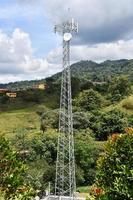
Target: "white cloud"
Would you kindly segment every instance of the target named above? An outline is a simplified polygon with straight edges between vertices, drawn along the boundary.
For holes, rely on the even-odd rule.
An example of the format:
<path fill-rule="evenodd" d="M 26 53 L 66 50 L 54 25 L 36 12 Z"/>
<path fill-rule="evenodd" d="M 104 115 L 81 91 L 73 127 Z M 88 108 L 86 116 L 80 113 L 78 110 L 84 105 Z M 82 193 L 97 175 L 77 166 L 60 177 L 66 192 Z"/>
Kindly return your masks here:
<path fill-rule="evenodd" d="M 126 58 L 127 59 L 132 59 L 133 57 L 133 53 L 132 55 L 133 49 L 133 39 L 131 40 L 126 40 L 128 41 L 120 40 L 116 42 L 104 43 L 94 45 L 86 46 L 88 45 L 81 46 L 83 45 L 77 46 L 73 46 L 72 49 L 72 59 L 74 63 L 77 60 L 92 60 L 97 62 L 101 62 L 107 60 L 114 60 Z"/>
<path fill-rule="evenodd" d="M 35 16 L 40 13 L 48 16 L 50 20 L 53 24 L 60 23 L 66 19 L 74 17 L 79 23 L 79 33 L 78 44 L 89 42 L 94 43 L 107 42 L 123 39 L 128 36 L 133 32 L 133 13 L 132 9 L 133 5 L 133 0 L 121 0 L 119 1 L 113 0 L 66 0 L 29 0 L 16 0 L 17 4 L 16 4 L 19 11 L 22 11 L 22 7 L 24 12 L 19 13 L 25 13 L 23 17 L 28 15 Z M 44 8 L 41 11 L 40 8 Z"/>
<path fill-rule="evenodd" d="M 38 15 L 43 16 L 46 11 L 48 17 L 52 20 L 54 24 L 59 23 L 68 18 L 74 17 L 79 23 L 79 33 L 73 40 L 74 42 L 71 48 L 71 63 L 81 60 L 91 60 L 99 62 L 109 59 L 124 59 L 122 58 L 132 59 L 133 45 L 133 15 L 132 8 L 133 0 L 123 0 L 119 1 L 113 0 L 108 1 L 106 0 L 66 0 L 38 0 L 38 2 L 35 0 L 16 0 L 17 3 L 12 5 L 10 9 L 6 7 L 0 9 L 0 19 L 14 17 L 12 18 L 25 18 L 29 19 Z M 62 48 L 60 47 L 51 51 L 43 58 L 37 58 L 35 55 L 36 50 L 32 48 L 32 42 L 29 34 L 17 28 L 16 28 L 10 36 L 0 30 L 0 82 L 4 82 L 28 79 L 34 79 L 43 78 L 53 74 L 61 70 L 62 58 Z M 44 13 L 41 13 L 43 8 L 41 3 L 44 2 Z M 68 12 L 68 8 L 70 8 L 70 13 Z"/>
<path fill-rule="evenodd" d="M 62 47 L 55 49 L 48 53 L 47 58 L 37 58 L 33 55 L 35 50 L 33 50 L 29 34 L 24 32 L 19 29 L 15 29 L 10 37 L 0 30 L 0 82 L 6 82 L 20 80 L 26 80 L 43 78 L 53 74 L 59 71 L 61 71 L 62 67 L 61 62 L 62 64 Z M 93 45 L 73 45 L 71 48 L 71 64 L 80 60 L 92 60 L 97 62 L 101 62 L 108 59 L 124 59 L 122 58 L 132 59 L 133 45 L 133 39 L 131 40 L 119 40 L 115 42 L 102 43 Z"/>
<path fill-rule="evenodd" d="M 121 40 L 114 42 L 107 43 L 103 43 L 92 45 L 73 45 L 71 48 L 71 63 L 77 62 L 81 60 L 92 60 L 96 62 L 101 62 L 106 60 L 110 60 L 125 59 L 132 59 L 133 57 L 133 38 L 132 40 L 128 40 L 124 41 L 125 40 Z M 62 56 L 62 48 L 58 48 L 50 52 L 48 56 L 47 57 L 48 62 L 59 64 L 61 62 Z"/>
<path fill-rule="evenodd" d="M 131 0 L 122 0 L 120 1 L 112 0 L 68 0 L 43 0 L 45 5 L 44 8 L 45 8 L 50 19 L 53 20 L 53 23 L 59 23 L 69 18 L 73 17 L 78 20 L 79 24 L 79 38 L 78 43 L 82 44 L 84 43 L 85 44 L 89 42 L 92 43 L 108 42 L 123 39 L 133 31 L 133 13 L 132 9 L 133 5 L 133 1 Z M 70 13 L 68 12 L 68 8 L 70 8 Z"/>
<path fill-rule="evenodd" d="M 49 75 L 53 72 L 53 73 L 57 71 L 58 71 L 58 65 L 48 62 L 47 59 L 43 58 L 35 58 L 34 55 L 34 50 L 32 47 L 30 38 L 29 34 L 24 32 L 21 30 L 17 28 L 18 29 L 15 29 L 10 37 L 6 34 L 4 32 L 0 31 L 0 82 L 5 82 L 19 80 L 36 78 L 40 78 L 45 77 Z"/>

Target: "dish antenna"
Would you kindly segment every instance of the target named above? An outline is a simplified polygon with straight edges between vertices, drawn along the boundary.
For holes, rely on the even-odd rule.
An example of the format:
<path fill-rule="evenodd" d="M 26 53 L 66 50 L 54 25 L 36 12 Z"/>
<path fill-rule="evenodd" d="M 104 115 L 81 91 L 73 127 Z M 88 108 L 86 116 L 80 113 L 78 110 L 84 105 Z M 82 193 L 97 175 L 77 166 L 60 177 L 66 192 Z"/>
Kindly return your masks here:
<path fill-rule="evenodd" d="M 70 33 L 64 33 L 63 38 L 65 42 L 66 40 L 66 42 L 71 40 L 72 36 L 72 34 Z"/>

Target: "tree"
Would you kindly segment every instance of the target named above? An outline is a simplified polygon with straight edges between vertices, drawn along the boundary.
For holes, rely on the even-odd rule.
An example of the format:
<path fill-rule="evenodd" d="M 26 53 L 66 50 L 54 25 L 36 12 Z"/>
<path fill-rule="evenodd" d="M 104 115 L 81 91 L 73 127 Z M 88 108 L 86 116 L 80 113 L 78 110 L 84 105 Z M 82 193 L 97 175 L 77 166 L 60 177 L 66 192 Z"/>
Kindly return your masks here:
<path fill-rule="evenodd" d="M 112 111 L 104 112 L 93 112 L 93 114 L 91 118 L 90 119 L 90 127 L 93 131 L 95 136 L 98 140 L 107 140 L 108 136 L 112 135 L 114 133 L 120 133 L 124 132 L 124 128 L 128 126 L 128 119 L 124 113 L 118 110 L 110 110 Z"/>
<path fill-rule="evenodd" d="M 121 77 L 117 77 L 112 80 L 109 84 L 108 93 L 109 93 L 109 97 L 113 102 L 121 100 L 124 97 L 130 94 L 131 92 L 131 84 L 127 76 L 119 76 Z"/>
<path fill-rule="evenodd" d="M 50 185 L 54 185 L 55 179 L 55 164 L 51 165 L 44 160 L 46 159 L 42 159 L 36 158 L 34 161 L 29 164 L 29 167 L 26 179 L 28 183 L 29 182 L 30 182 L 34 189 L 38 191 L 38 194 L 42 200 L 42 196 L 45 195 L 45 191 L 47 187 L 49 182 L 52 184 Z"/>
<path fill-rule="evenodd" d="M 105 101 L 105 100 L 98 92 L 93 90 L 94 89 L 89 89 L 91 90 L 85 90 L 79 94 L 78 98 L 76 98 L 75 103 L 78 106 L 85 110 L 89 111 L 94 110 L 100 108 L 104 105 Z"/>
<path fill-rule="evenodd" d="M 74 77 L 71 78 L 72 88 L 72 94 L 73 98 L 79 93 L 80 89 L 80 80 L 78 78 Z"/>
<path fill-rule="evenodd" d="M 81 130 L 79 129 L 85 129 L 89 127 L 90 126 L 90 122 L 91 114 L 86 112 L 74 112 L 73 117 L 74 124 L 73 124 L 75 129 Z"/>
<path fill-rule="evenodd" d="M 93 90 L 94 86 L 93 82 L 89 80 L 88 82 L 88 80 L 86 81 L 84 80 L 81 85 L 81 91 L 90 89 L 91 87 Z"/>
<path fill-rule="evenodd" d="M 96 186 L 103 191 L 100 199 L 104 199 L 105 195 L 106 196 L 105 200 L 132 200 L 133 194 L 133 129 L 127 129 L 127 133 L 118 135 L 119 134 L 113 134 L 108 141 L 105 147 L 105 151 L 104 155 L 100 157 L 98 161 L 97 172 Z"/>
<path fill-rule="evenodd" d="M 32 137 L 26 136 L 24 133 L 24 137 L 18 137 L 18 134 L 14 141 L 13 142 L 21 160 L 24 160 L 28 167 L 26 175 L 24 178 L 26 183 L 30 183 L 30 185 L 35 189 L 33 190 L 40 191 L 39 196 L 44 194 L 46 188 L 48 184 L 48 182 L 50 182 L 54 184 L 55 174 L 55 164 L 57 153 L 57 132 L 54 130 L 48 129 L 44 134 L 41 132 L 36 132 L 34 136 L 33 134 Z"/>
<path fill-rule="evenodd" d="M 55 128 L 57 129 L 58 127 L 59 115 L 59 111 L 58 109 L 52 110 L 45 108 L 39 108 L 37 111 L 38 116 L 39 114 L 40 120 L 40 130 L 44 131 L 42 132 L 44 133 L 47 129 L 48 128 L 52 128 L 56 129 Z"/>
<path fill-rule="evenodd" d="M 76 172 L 76 179 L 78 180 L 77 184 L 80 185 L 90 185 L 93 183 L 95 175 L 96 161 L 99 155 L 102 150 L 102 143 L 96 143 L 92 137 L 90 136 L 89 132 L 87 132 L 81 131 L 83 132 L 79 132 L 75 137 L 75 157 L 77 169 Z"/>
<path fill-rule="evenodd" d="M 40 126 L 40 130 L 44 131 L 43 132 L 43 133 L 47 130 L 48 126 L 48 117 L 49 119 L 48 114 L 47 112 L 43 112 L 42 116 L 41 114 Z"/>
<path fill-rule="evenodd" d="M 19 156 L 16 151 L 12 150 L 12 149 L 9 144 L 9 143 L 5 138 L 1 137 L 0 140 L 0 175 L 1 173 L 0 186 L 1 191 L 4 195 L 5 200 L 6 199 L 10 199 L 11 198 L 15 199 L 15 197 L 21 197 L 20 199 L 26 200 L 31 199 L 31 198 L 33 195 L 34 194 L 32 188 L 28 185 L 26 185 L 24 181 L 24 177 L 26 173 L 26 167 L 20 159 Z"/>
<path fill-rule="evenodd" d="M 0 96 L 0 103 L 2 104 L 6 104 L 9 100 L 10 98 L 8 96 L 4 95 L 2 96 Z"/>
<path fill-rule="evenodd" d="M 47 129 L 46 120 L 45 119 L 41 119 L 40 130 L 44 131 L 42 132 L 44 133 Z"/>
<path fill-rule="evenodd" d="M 45 160 L 49 165 L 55 163 L 56 159 L 57 149 L 57 132 L 53 130 L 48 130 L 50 131 L 45 132 L 45 134 L 41 134 L 35 137 L 31 140 L 31 144 L 30 144 L 32 149 L 35 153 L 37 157 L 40 157 L 40 159 L 45 159 Z"/>

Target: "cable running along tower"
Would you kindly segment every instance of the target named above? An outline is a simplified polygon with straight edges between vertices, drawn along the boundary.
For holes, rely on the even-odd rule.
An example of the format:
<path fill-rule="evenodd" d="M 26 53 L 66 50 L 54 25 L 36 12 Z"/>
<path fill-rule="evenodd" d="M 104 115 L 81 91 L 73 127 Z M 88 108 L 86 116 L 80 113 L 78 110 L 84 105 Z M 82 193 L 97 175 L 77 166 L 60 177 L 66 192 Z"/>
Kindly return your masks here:
<path fill-rule="evenodd" d="M 76 190 L 75 171 L 74 147 L 73 128 L 72 104 L 71 89 L 71 84 L 70 63 L 70 42 L 72 38 L 72 33 L 74 33 L 78 32 L 78 24 L 72 19 L 71 21 L 67 21 L 55 26 L 55 32 L 57 32 L 63 36 L 63 68 L 62 77 L 61 90 L 60 103 L 59 124 L 58 144 L 57 151 L 56 171 L 55 190 L 55 195 L 58 196 L 65 196 L 74 197 L 74 194 Z"/>

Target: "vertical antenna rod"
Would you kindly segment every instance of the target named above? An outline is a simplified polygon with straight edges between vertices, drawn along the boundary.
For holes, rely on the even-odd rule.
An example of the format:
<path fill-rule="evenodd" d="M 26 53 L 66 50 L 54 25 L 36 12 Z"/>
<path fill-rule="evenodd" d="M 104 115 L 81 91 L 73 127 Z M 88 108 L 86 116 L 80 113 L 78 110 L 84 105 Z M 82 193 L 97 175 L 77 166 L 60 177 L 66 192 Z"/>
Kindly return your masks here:
<path fill-rule="evenodd" d="M 68 196 L 73 197 L 76 190 L 75 171 L 74 147 L 73 128 L 72 104 L 71 87 L 70 63 L 70 41 L 72 37 L 72 33 L 77 32 L 78 32 L 78 24 L 76 24 L 73 18 L 71 21 L 67 21 L 55 26 L 55 32 L 56 32 L 60 33 L 63 37 L 63 68 L 62 77 L 61 90 L 60 103 L 59 124 L 58 144 L 57 151 L 56 171 L 55 190 L 55 195 L 60 196 Z"/>

